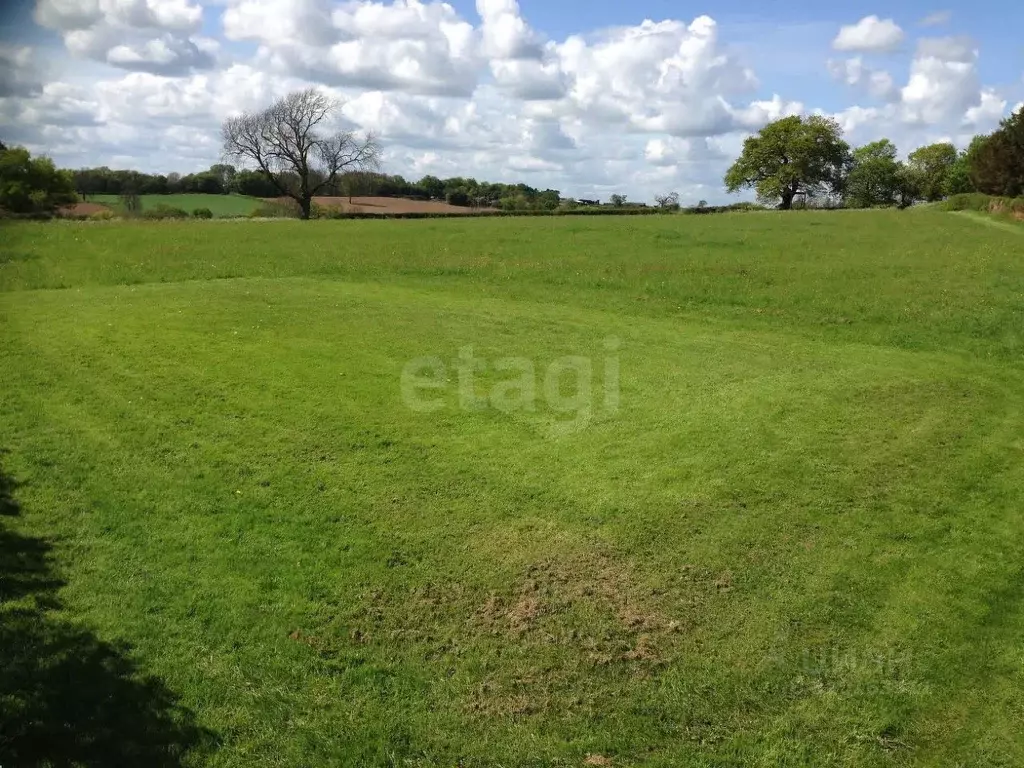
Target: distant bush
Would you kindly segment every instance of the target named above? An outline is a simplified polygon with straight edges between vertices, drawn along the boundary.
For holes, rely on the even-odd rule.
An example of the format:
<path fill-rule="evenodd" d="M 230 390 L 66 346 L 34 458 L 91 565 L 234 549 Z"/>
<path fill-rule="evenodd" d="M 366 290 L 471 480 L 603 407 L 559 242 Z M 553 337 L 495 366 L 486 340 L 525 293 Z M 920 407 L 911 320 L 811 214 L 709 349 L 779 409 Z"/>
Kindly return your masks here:
<path fill-rule="evenodd" d="M 198 219 L 213 219 L 213 213 L 209 208 L 201 207 L 193 210 L 192 213 L 192 217 Z"/>
<path fill-rule="evenodd" d="M 449 205 L 464 207 L 468 207 L 470 205 L 471 201 L 468 193 L 462 190 L 455 190 L 448 193 L 446 197 L 446 200 Z"/>
<path fill-rule="evenodd" d="M 1024 218 L 1024 197 L 1008 198 L 996 198 L 990 203 L 989 212 L 999 214 L 1008 214 L 1018 219 Z"/>
<path fill-rule="evenodd" d="M 639 216 L 674 215 L 678 213 L 654 207 L 626 207 L 621 208 L 603 207 L 579 207 L 572 209 L 504 211 L 500 210 L 477 210 L 464 213 L 448 212 L 394 212 L 390 213 L 346 212 L 336 209 L 326 209 L 320 217 L 334 219 L 426 219 L 449 218 L 454 219 L 508 217 L 536 217 L 603 216 Z M 699 213 L 706 213 L 749 210 L 749 204 L 740 204 L 736 206 L 726 206 L 718 208 L 705 208 Z M 688 208 L 684 213 L 698 211 Z"/>
<path fill-rule="evenodd" d="M 697 206 L 693 206 L 682 209 L 682 214 L 700 215 L 735 212 L 758 211 L 762 211 L 767 209 L 763 206 L 752 202 L 741 202 L 723 206 L 709 206 L 705 201 L 701 201 Z"/>
<path fill-rule="evenodd" d="M 276 201 L 267 201 L 263 203 L 249 214 L 249 218 L 299 218 L 301 213 L 298 204 L 291 200 L 278 200 Z"/>
<path fill-rule="evenodd" d="M 952 195 L 939 205 L 942 210 L 951 211 L 974 211 L 998 214 L 1009 215 L 1017 219 L 1024 219 L 1024 197 L 1013 198 L 992 196 L 981 193 L 961 193 L 963 194 Z"/>
<path fill-rule="evenodd" d="M 994 198 L 988 195 L 981 193 L 962 193 L 948 197 L 939 207 L 944 210 L 951 211 L 973 210 L 976 211 L 988 211 L 990 203 Z"/>
<path fill-rule="evenodd" d="M 341 219 L 347 217 L 342 209 L 335 206 L 324 206 L 313 202 L 311 206 L 310 219 Z"/>
<path fill-rule="evenodd" d="M 171 206 L 161 204 L 149 209 L 141 211 L 140 217 L 145 219 L 152 220 L 181 219 L 188 218 L 189 214 L 183 209 Z"/>

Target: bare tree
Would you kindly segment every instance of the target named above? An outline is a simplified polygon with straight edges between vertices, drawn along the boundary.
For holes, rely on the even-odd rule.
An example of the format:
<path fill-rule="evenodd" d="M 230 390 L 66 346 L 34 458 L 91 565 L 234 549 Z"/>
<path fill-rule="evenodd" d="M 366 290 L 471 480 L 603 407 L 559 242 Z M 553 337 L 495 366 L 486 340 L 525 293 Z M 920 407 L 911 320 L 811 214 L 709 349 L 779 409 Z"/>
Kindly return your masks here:
<path fill-rule="evenodd" d="M 679 208 L 679 195 L 675 191 L 667 194 L 657 195 L 655 196 L 655 200 L 658 206 L 663 209 L 674 210 Z"/>
<path fill-rule="evenodd" d="M 374 171 L 380 166 L 380 146 L 372 135 L 358 136 L 351 132 L 322 133 L 324 125 L 340 106 L 337 102 L 314 88 L 294 92 L 262 111 L 228 119 L 222 127 L 223 150 L 226 157 L 253 164 L 281 193 L 298 202 L 303 220 L 310 217 L 313 196 L 325 188 L 333 186 L 339 175 L 355 171 Z"/>
<path fill-rule="evenodd" d="M 122 206 L 127 214 L 133 216 L 138 215 L 142 210 L 142 202 L 137 188 L 133 182 L 125 182 L 122 188 L 119 198 Z"/>

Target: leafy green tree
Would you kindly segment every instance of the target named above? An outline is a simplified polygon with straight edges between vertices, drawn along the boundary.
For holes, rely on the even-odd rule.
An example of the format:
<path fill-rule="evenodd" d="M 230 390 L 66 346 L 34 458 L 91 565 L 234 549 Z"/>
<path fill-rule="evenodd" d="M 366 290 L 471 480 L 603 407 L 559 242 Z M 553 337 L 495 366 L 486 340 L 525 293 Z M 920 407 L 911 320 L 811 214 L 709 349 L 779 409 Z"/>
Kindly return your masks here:
<path fill-rule="evenodd" d="M 279 190 L 260 172 L 244 169 L 238 171 L 235 175 L 233 181 L 234 190 L 243 195 L 264 198 L 270 198 L 279 196 Z M 171 189 L 171 177 L 176 174 L 169 174 L 168 179 L 168 188 Z"/>
<path fill-rule="evenodd" d="M 794 116 L 783 118 L 767 125 L 755 136 L 746 139 L 741 156 L 726 173 L 725 184 L 730 193 L 745 188 L 754 188 L 760 201 L 788 210 L 792 208 L 794 199 L 799 196 L 812 197 L 840 192 L 850 158 L 849 145 L 842 139 L 840 127 L 835 120 L 816 115 L 808 117 Z"/>
<path fill-rule="evenodd" d="M 234 179 L 237 173 L 237 169 L 233 165 L 227 164 L 215 164 L 210 167 L 208 173 L 216 177 L 219 181 L 220 190 L 224 194 L 229 194 L 233 186 Z"/>
<path fill-rule="evenodd" d="M 32 157 L 28 150 L 21 147 L 0 149 L 0 208 L 16 213 L 49 212 L 61 206 L 77 202 L 73 178 L 70 172 L 57 169 L 49 157 Z"/>
<path fill-rule="evenodd" d="M 446 196 L 447 203 L 454 206 L 467 207 L 471 204 L 471 197 L 467 190 L 463 188 L 449 190 Z"/>
<path fill-rule="evenodd" d="M 922 198 L 921 191 L 921 182 L 920 175 L 904 163 L 900 162 L 897 165 L 897 171 L 895 181 L 895 202 L 901 208 L 909 207 Z"/>
<path fill-rule="evenodd" d="M 947 182 L 952 169 L 957 161 L 957 151 L 953 144 L 946 142 L 921 147 L 910 154 L 908 158 L 908 167 L 918 180 L 920 198 L 929 201 L 941 200 L 947 193 Z"/>
<path fill-rule="evenodd" d="M 560 192 L 557 190 L 547 189 L 538 193 L 533 201 L 533 205 L 537 208 L 544 210 L 554 210 L 558 207 L 561 200 Z"/>
<path fill-rule="evenodd" d="M 943 190 L 945 196 L 976 191 L 970 177 L 969 155 L 967 151 L 958 152 L 957 157 L 947 173 Z"/>
<path fill-rule="evenodd" d="M 619 194 L 612 194 L 610 197 L 610 202 L 613 207 L 622 207 L 625 205 L 627 198 L 625 195 Z"/>
<path fill-rule="evenodd" d="M 426 175 L 418 182 L 418 186 L 422 189 L 424 194 L 430 199 L 442 199 L 445 195 L 445 185 L 443 181 L 436 176 Z"/>
<path fill-rule="evenodd" d="M 894 144 L 886 138 L 853 150 L 852 163 L 844 185 L 845 200 L 848 207 L 863 208 L 891 205 L 896 203 L 902 187 L 908 179 L 906 171 L 896 158 L 897 150 Z"/>
<path fill-rule="evenodd" d="M 1018 112 L 1001 122 L 1001 128 L 991 135 L 980 140 L 969 149 L 968 156 L 971 180 L 977 191 L 988 194 L 1012 197 L 1024 194 L 1024 106 Z"/>

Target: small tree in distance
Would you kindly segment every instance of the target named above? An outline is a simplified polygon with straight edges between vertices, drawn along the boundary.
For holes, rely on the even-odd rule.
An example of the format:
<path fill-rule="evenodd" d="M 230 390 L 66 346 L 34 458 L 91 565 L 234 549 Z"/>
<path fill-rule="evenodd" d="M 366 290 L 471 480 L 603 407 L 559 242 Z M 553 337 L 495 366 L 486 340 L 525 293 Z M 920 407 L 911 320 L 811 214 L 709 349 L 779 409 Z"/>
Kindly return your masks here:
<path fill-rule="evenodd" d="M 672 192 L 667 194 L 657 195 L 655 197 L 656 204 L 662 209 L 671 210 L 675 210 L 679 208 L 679 194 L 675 192 Z"/>
<path fill-rule="evenodd" d="M 627 199 L 626 195 L 618 194 L 612 194 L 610 197 L 610 202 L 613 207 L 623 207 L 625 204 Z"/>
<path fill-rule="evenodd" d="M 122 208 L 130 215 L 138 215 L 142 210 L 142 202 L 137 190 L 134 186 L 127 186 L 122 191 L 119 197 Z"/>
<path fill-rule="evenodd" d="M 339 103 L 314 88 L 292 93 L 262 111 L 228 119 L 222 126 L 223 151 L 226 157 L 253 164 L 281 194 L 297 201 L 303 220 L 310 217 L 313 197 L 325 188 L 332 187 L 340 175 L 356 171 L 376 171 L 380 164 L 380 147 L 373 135 L 357 136 L 351 132 L 343 131 L 331 133 L 323 132 L 325 125 L 338 109 Z"/>

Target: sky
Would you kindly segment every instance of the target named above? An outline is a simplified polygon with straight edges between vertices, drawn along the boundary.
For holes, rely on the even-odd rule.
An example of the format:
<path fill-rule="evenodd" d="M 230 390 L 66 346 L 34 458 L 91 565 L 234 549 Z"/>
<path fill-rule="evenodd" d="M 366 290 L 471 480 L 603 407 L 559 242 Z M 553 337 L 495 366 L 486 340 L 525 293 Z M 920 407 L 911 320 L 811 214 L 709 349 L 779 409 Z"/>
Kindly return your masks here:
<path fill-rule="evenodd" d="M 340 105 L 333 129 L 374 133 L 384 149 L 384 171 L 416 179 L 428 174 L 525 183 L 579 197 L 604 199 L 616 192 L 642 202 L 675 190 L 684 203 L 728 201 L 721 179 L 748 136 L 773 120 L 793 113 L 834 116 L 853 145 L 888 137 L 906 154 L 921 145 L 948 140 L 963 148 L 975 134 L 989 132 L 1024 102 L 1024 3 L 987 0 L 918 0 L 804 4 L 771 0 L 633 0 L 450 0 L 0 0 L 0 140 L 51 156 L 64 168 L 98 166 L 187 174 L 221 161 L 219 127 L 226 117 L 260 109 L 290 91 L 315 85 L 336 97 Z"/>

